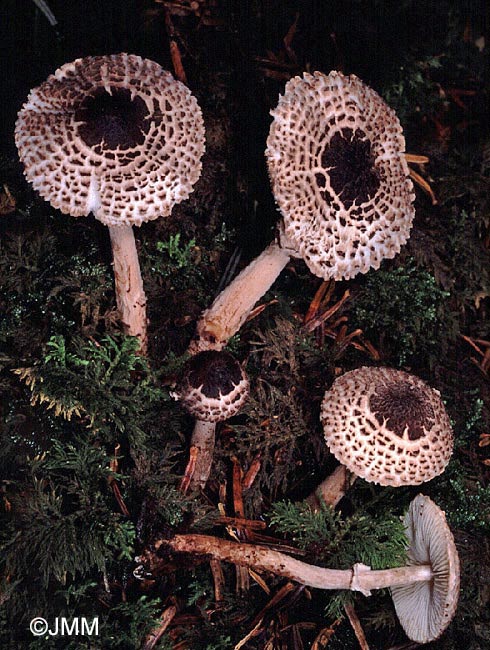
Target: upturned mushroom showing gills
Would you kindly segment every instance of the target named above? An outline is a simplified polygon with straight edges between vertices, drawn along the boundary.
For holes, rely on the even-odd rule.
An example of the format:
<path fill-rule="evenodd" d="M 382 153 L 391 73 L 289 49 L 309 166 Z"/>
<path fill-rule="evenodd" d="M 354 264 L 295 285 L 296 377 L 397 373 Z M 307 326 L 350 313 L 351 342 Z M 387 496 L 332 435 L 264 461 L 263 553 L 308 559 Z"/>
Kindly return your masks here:
<path fill-rule="evenodd" d="M 430 480 L 443 472 L 451 456 L 453 448 L 453 433 L 448 415 L 438 392 L 417 377 L 403 371 L 380 367 L 362 367 L 346 373 L 335 380 L 330 389 L 326 391 L 321 408 L 320 418 L 323 425 L 326 443 L 333 454 L 342 465 L 316 489 L 315 494 L 328 504 L 334 506 L 343 494 L 342 480 L 349 482 L 348 471 L 368 481 L 387 486 L 417 485 Z"/>
<path fill-rule="evenodd" d="M 341 589 L 358 591 L 369 597 L 371 590 L 389 587 L 400 623 L 410 639 L 422 643 L 433 641 L 443 633 L 455 614 L 459 592 L 459 560 L 454 541 L 443 511 L 427 496 L 418 495 L 411 503 L 404 522 L 408 545 L 408 561 L 406 566 L 389 569 L 373 570 L 363 564 L 357 564 L 346 570 L 336 570 L 311 565 L 269 548 L 245 543 L 237 543 L 206 535 L 177 535 L 170 539 L 159 540 L 153 546 L 155 550 L 168 548 L 176 552 L 199 554 L 238 565 L 271 572 L 311 587 L 321 589 Z M 145 557 L 136 559 L 145 561 Z"/>
<path fill-rule="evenodd" d="M 255 303 L 270 287 L 292 257 L 301 257 L 313 273 L 324 279 L 349 279 L 372 268 L 377 269 L 384 258 L 393 258 L 408 239 L 414 215 L 414 193 L 405 156 L 405 142 L 399 120 L 378 94 L 353 75 L 347 76 L 335 71 L 327 75 L 318 72 L 291 79 L 272 114 L 273 120 L 267 142 L 266 156 L 273 193 L 281 215 L 277 239 L 233 280 L 201 317 L 191 349 L 220 349 L 241 326 Z"/>
<path fill-rule="evenodd" d="M 229 352 L 208 350 L 201 352 L 190 358 L 184 367 L 180 381 L 175 391 L 171 393 L 172 397 L 180 401 L 186 410 L 195 417 L 196 421 L 191 439 L 191 460 L 194 456 L 195 463 L 189 462 L 182 488 L 184 492 L 188 489 L 204 488 L 209 476 L 214 452 L 216 424 L 237 414 L 249 397 L 249 384 L 248 377 L 238 361 Z"/>
<path fill-rule="evenodd" d="M 15 139 L 26 178 L 40 195 L 63 213 L 77 217 L 92 214 L 109 228 L 113 253 L 117 305 L 126 331 L 140 339 L 141 350 L 145 351 L 147 344 L 146 302 L 132 227 L 171 213 L 173 206 L 188 197 L 201 173 L 201 158 L 204 151 L 204 129 L 201 111 L 189 89 L 154 62 L 137 56 L 123 53 L 113 55 L 88 57 L 65 64 L 32 92 L 17 116 Z"/>

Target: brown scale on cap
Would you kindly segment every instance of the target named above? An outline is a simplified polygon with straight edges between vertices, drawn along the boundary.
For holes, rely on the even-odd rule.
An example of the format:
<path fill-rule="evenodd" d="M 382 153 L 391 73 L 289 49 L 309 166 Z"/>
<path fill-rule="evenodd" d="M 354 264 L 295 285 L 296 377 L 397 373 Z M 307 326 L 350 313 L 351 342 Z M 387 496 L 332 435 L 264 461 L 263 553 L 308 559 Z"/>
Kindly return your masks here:
<path fill-rule="evenodd" d="M 78 129 L 81 139 L 90 147 L 94 147 L 101 154 L 103 150 L 130 149 L 143 144 L 150 127 L 149 112 L 143 100 L 137 96 L 131 99 L 131 92 L 126 89 L 111 88 L 109 93 L 104 89 L 100 88 L 85 98 L 75 113 L 75 120 L 80 123 Z"/>
<path fill-rule="evenodd" d="M 346 373 L 336 380 L 326 393 L 322 404 L 321 417 L 327 444 L 336 458 L 353 473 L 369 481 L 391 486 L 416 485 L 429 480 L 443 472 L 452 454 L 453 436 L 449 419 L 438 392 L 413 375 L 395 369 L 363 367 Z"/>
<path fill-rule="evenodd" d="M 267 160 L 274 195 L 283 217 L 283 232 L 313 273 L 325 279 L 349 279 L 372 268 L 378 269 L 383 258 L 393 258 L 408 239 L 414 215 L 413 188 L 404 154 L 405 144 L 401 126 L 394 112 L 377 93 L 353 75 L 347 77 L 335 71 L 327 75 L 318 72 L 291 79 L 272 114 L 274 118 L 267 143 Z"/>
<path fill-rule="evenodd" d="M 354 132 L 350 129 L 343 128 L 341 132 L 336 132 L 324 150 L 321 157 L 322 166 L 329 171 L 330 183 L 333 190 L 341 200 L 346 209 L 350 208 L 354 202 L 362 204 L 374 197 L 380 185 L 380 172 L 376 167 L 369 140 L 365 139 L 365 134 L 358 129 Z M 321 178 L 325 181 L 325 176 L 318 174 Z M 322 196 L 328 193 L 324 192 Z"/>
<path fill-rule="evenodd" d="M 200 420 L 208 422 L 218 422 L 233 416 L 239 411 L 247 399 L 249 392 L 249 383 L 246 374 L 237 360 L 229 353 L 222 351 L 205 351 L 195 355 L 185 364 L 180 382 L 176 390 L 172 395 L 175 399 L 180 400 L 189 413 Z"/>
<path fill-rule="evenodd" d="M 106 225 L 135 225 L 169 215 L 174 205 L 188 197 L 201 172 L 201 157 L 204 151 L 204 128 L 201 110 L 189 89 L 156 63 L 138 56 L 121 53 L 116 55 L 88 57 L 65 64 L 38 87 L 32 90 L 18 117 L 15 136 L 20 158 L 24 164 L 26 177 L 43 198 L 67 215 L 86 216 L 91 212 Z"/>
<path fill-rule="evenodd" d="M 394 433 L 401 438 L 406 434 L 410 440 L 416 440 L 426 435 L 428 429 L 435 425 L 435 414 L 431 403 L 427 401 L 427 391 L 418 386 L 410 384 L 394 384 L 377 388 L 369 400 L 369 405 L 375 416 L 380 426 L 386 425 Z"/>
<path fill-rule="evenodd" d="M 243 377 L 243 372 L 240 365 L 231 355 L 214 351 L 207 351 L 190 359 L 188 363 L 186 377 L 187 382 L 191 388 L 200 388 L 204 396 L 210 398 L 219 398 L 221 394 L 226 395 L 232 392 L 235 386 L 239 385 Z"/>

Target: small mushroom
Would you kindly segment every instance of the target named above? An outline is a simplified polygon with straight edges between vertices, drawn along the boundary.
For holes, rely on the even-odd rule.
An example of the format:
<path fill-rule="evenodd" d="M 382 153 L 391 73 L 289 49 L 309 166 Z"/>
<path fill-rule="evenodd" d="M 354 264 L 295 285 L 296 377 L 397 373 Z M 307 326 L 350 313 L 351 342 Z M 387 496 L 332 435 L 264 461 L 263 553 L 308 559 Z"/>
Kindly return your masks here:
<path fill-rule="evenodd" d="M 277 238 L 265 251 L 240 273 L 201 316 L 190 350 L 221 349 L 247 318 L 253 306 L 270 287 L 292 257 L 301 257 L 314 274 L 324 279 L 349 279 L 372 268 L 377 269 L 384 258 L 393 258 L 408 239 L 414 215 L 414 194 L 404 153 L 405 143 L 399 120 L 378 94 L 353 75 L 347 77 L 335 71 L 327 75 L 318 72 L 291 79 L 272 114 L 274 118 L 267 142 L 266 154 L 272 189 L 282 217 Z"/>
<path fill-rule="evenodd" d="M 439 637 L 446 628 L 455 614 L 459 592 L 459 557 L 443 511 L 427 496 L 418 495 L 412 502 L 405 518 L 405 529 L 408 542 L 408 564 L 403 567 L 380 570 L 372 570 L 364 564 L 357 564 L 347 570 L 337 570 L 314 566 L 277 551 L 247 543 L 241 544 L 206 535 L 177 535 L 170 539 L 158 540 L 153 546 L 156 552 L 159 548 L 169 548 L 174 551 L 209 556 L 214 559 L 269 572 L 286 577 L 301 584 L 320 589 L 343 589 L 359 591 L 368 597 L 373 589 L 390 588 L 399 620 L 409 639 L 425 644 Z"/>
<path fill-rule="evenodd" d="M 453 448 L 453 434 L 450 421 L 439 393 L 417 377 L 406 372 L 389 368 L 362 367 L 346 373 L 337 379 L 325 394 L 322 404 L 320 418 L 324 428 L 325 440 L 331 451 L 342 465 L 317 488 L 315 494 L 328 504 L 334 506 L 343 495 L 347 484 L 354 482 L 349 472 L 366 480 L 387 486 L 418 485 L 431 479 L 443 472 L 451 456 Z"/>
<path fill-rule="evenodd" d="M 249 395 L 249 382 L 246 374 L 238 361 L 229 352 L 209 350 L 198 353 L 189 359 L 185 364 L 179 384 L 171 396 L 180 401 L 186 410 L 195 417 L 196 421 L 191 439 L 191 449 L 195 450 L 195 466 L 190 469 L 192 474 L 185 486 L 192 489 L 204 487 L 208 479 L 211 467 L 215 442 L 216 424 L 233 416 L 242 408 Z"/>
<path fill-rule="evenodd" d="M 62 212 L 77 217 L 91 213 L 109 228 L 113 253 L 117 304 L 127 333 L 139 337 L 144 352 L 147 342 L 146 302 L 132 227 L 170 214 L 174 205 L 188 197 L 201 173 L 201 157 L 204 151 L 204 127 L 200 108 L 189 90 L 156 63 L 138 56 L 121 53 L 115 55 L 88 57 L 65 64 L 32 92 L 17 116 L 15 139 L 26 177 L 41 196 Z"/>

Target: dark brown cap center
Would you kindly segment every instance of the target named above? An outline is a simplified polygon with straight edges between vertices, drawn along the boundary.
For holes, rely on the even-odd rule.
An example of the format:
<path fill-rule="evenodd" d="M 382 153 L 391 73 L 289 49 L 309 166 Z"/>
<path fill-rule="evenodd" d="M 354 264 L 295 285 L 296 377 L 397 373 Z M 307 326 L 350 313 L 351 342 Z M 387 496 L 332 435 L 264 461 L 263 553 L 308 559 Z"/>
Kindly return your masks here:
<path fill-rule="evenodd" d="M 381 426 L 386 420 L 386 426 L 401 438 L 406 428 L 409 440 L 416 440 L 426 435 L 423 429 L 430 430 L 435 423 L 435 414 L 426 394 L 415 386 L 402 385 L 382 386 L 376 389 L 375 393 L 370 397 L 369 404 L 371 410 L 375 415 L 377 421 Z"/>
<path fill-rule="evenodd" d="M 371 151 L 371 144 L 362 131 L 358 129 L 354 132 L 348 128 L 344 128 L 332 137 L 322 153 L 321 159 L 322 165 L 328 173 L 330 180 L 330 185 L 347 209 L 355 202 L 360 205 L 372 198 L 376 193 L 380 184 L 380 175 L 374 164 L 374 157 Z"/>
<path fill-rule="evenodd" d="M 206 351 L 198 354 L 191 358 L 188 363 L 187 376 L 187 380 L 190 386 L 194 388 L 198 388 L 202 385 L 201 391 L 207 398 L 219 398 L 220 394 L 227 395 L 233 391 L 234 387 L 240 383 L 243 377 L 241 367 L 238 361 L 231 355 L 226 352 L 220 351 Z"/>
<path fill-rule="evenodd" d="M 111 94 L 102 88 L 98 88 L 95 92 L 85 98 L 75 113 L 75 120 L 81 123 L 78 127 L 79 133 L 84 142 L 90 147 L 101 145 L 106 149 L 114 150 L 118 148 L 126 150 L 143 144 L 150 125 L 148 118 L 149 112 L 145 103 L 140 97 L 135 96 L 132 100 L 130 90 L 118 88 L 111 88 Z"/>

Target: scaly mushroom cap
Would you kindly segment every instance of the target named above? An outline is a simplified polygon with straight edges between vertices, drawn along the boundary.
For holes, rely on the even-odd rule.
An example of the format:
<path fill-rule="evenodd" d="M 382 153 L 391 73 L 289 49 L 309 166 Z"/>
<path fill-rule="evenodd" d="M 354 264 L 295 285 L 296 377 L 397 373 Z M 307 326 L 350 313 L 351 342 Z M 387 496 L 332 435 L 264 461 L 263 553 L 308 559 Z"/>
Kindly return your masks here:
<path fill-rule="evenodd" d="M 246 374 L 237 360 L 229 352 L 219 351 L 203 351 L 190 358 L 184 367 L 181 379 L 176 391 L 170 394 L 176 399 L 180 400 L 188 412 L 199 420 L 211 422 L 223 421 L 235 415 L 245 403 L 249 394 L 249 382 Z"/>
<path fill-rule="evenodd" d="M 86 216 L 91 212 L 106 225 L 140 225 L 144 222 L 169 215 L 174 205 L 188 197 L 201 173 L 201 157 L 204 151 L 204 129 L 201 111 L 196 100 L 187 88 L 156 63 L 138 56 L 123 53 L 115 55 L 87 57 L 62 66 L 42 84 L 31 92 L 17 119 L 15 136 L 20 158 L 24 165 L 26 177 L 42 197 L 64 213 L 74 216 Z"/>
<path fill-rule="evenodd" d="M 321 410 L 321 418 L 327 444 L 336 458 L 352 472 L 368 481 L 390 486 L 415 485 L 425 482 L 443 472 L 452 454 L 453 435 L 449 419 L 438 392 L 428 386 L 419 378 L 402 371 L 386 368 L 362 367 L 340 376 L 325 394 Z"/>
<path fill-rule="evenodd" d="M 372 268 L 377 269 L 384 258 L 393 258 L 408 239 L 414 215 L 412 184 L 404 155 L 405 143 L 400 123 L 395 113 L 378 94 L 353 75 L 347 77 L 333 70 L 328 76 L 318 72 L 290 79 L 276 109 L 270 112 L 274 118 L 267 142 L 266 154 L 273 193 L 283 217 L 283 226 L 286 236 L 314 274 L 325 279 L 349 279 Z"/>
<path fill-rule="evenodd" d="M 406 534 L 409 541 L 408 559 L 410 565 L 431 565 L 433 576 L 430 582 L 416 582 L 390 588 L 397 615 L 407 635 L 410 639 L 419 643 L 427 643 L 438 638 L 449 624 L 455 613 L 459 596 L 460 569 L 459 560 L 453 537 L 447 524 L 444 512 L 427 496 L 418 495 L 411 503 L 405 519 Z"/>

